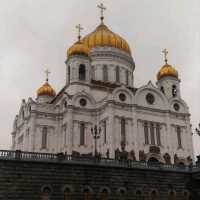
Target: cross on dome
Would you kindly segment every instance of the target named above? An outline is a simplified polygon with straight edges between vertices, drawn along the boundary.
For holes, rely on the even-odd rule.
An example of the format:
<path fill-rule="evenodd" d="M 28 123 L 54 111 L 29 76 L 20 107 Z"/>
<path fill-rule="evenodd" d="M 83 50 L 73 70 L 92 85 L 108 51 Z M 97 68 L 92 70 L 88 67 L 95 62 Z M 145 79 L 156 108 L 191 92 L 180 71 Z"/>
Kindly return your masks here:
<path fill-rule="evenodd" d="M 75 28 L 78 30 L 78 39 L 80 42 L 81 36 L 81 31 L 85 28 L 81 27 L 81 25 L 79 23 L 78 26 L 77 24 Z"/>
<path fill-rule="evenodd" d="M 49 75 L 51 72 L 47 69 L 45 70 L 46 78 L 47 83 L 49 79 Z"/>
<path fill-rule="evenodd" d="M 164 49 L 162 52 L 164 55 L 166 65 L 168 60 L 167 57 L 168 53 L 170 53 L 166 50 L 168 49 Z"/>
<path fill-rule="evenodd" d="M 104 12 L 106 9 L 106 8 L 102 2 L 101 4 L 97 6 L 100 10 L 101 14 L 101 19 L 100 17 L 102 23 L 104 19 Z"/>

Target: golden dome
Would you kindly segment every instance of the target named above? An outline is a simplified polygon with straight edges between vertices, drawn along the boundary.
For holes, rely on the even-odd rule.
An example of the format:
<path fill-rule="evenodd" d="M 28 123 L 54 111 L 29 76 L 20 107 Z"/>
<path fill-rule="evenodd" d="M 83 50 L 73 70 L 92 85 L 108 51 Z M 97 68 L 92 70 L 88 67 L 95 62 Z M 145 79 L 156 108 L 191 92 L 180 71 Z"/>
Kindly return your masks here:
<path fill-rule="evenodd" d="M 105 25 L 104 26 L 103 21 L 96 29 L 95 31 L 91 33 L 84 37 L 81 41 L 91 49 L 95 47 L 102 46 L 107 46 L 116 48 L 121 50 L 131 55 L 131 51 L 129 46 L 127 42 L 121 37 L 118 35 L 114 33 Z"/>
<path fill-rule="evenodd" d="M 90 50 L 87 46 L 88 45 L 83 44 L 83 42 L 79 41 L 77 42 L 68 49 L 67 54 L 68 57 L 75 54 L 80 54 L 84 55 L 89 56 Z"/>
<path fill-rule="evenodd" d="M 178 72 L 175 68 L 170 65 L 166 63 L 159 71 L 157 75 L 157 80 L 159 80 L 164 77 L 168 76 L 172 76 L 178 78 Z"/>
<path fill-rule="evenodd" d="M 55 91 L 50 85 L 47 80 L 44 85 L 37 90 L 37 96 L 41 96 L 46 95 L 46 96 L 55 97 L 56 96 L 56 92 Z"/>

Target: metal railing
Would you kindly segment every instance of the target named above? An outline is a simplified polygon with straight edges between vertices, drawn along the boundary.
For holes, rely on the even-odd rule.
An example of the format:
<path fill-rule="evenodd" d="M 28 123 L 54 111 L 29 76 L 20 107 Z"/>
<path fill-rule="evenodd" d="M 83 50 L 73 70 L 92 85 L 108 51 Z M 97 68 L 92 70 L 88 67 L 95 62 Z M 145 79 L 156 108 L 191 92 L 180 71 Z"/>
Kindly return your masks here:
<path fill-rule="evenodd" d="M 52 154 L 54 153 L 46 153 L 30 152 L 26 152 L 18 150 L 14 151 L 4 150 L 0 150 L 0 161 L 5 160 L 29 161 L 38 162 L 58 162 L 62 163 L 81 164 L 94 165 L 112 167 L 122 167 L 129 168 L 144 169 L 159 170 L 185 172 L 200 172 L 200 165 L 192 165 L 188 166 L 182 165 L 170 165 L 159 163 L 151 163 L 138 161 L 128 160 L 121 160 L 105 158 L 95 157 L 90 156 L 90 157 L 83 156 L 79 155 L 80 156 L 74 156 L 62 153 Z"/>

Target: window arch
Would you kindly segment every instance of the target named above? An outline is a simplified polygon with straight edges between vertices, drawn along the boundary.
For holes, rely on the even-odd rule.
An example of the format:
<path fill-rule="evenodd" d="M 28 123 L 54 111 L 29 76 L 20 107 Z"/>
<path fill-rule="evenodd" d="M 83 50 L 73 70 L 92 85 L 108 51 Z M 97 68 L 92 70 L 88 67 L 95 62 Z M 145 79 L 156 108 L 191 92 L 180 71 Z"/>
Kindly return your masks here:
<path fill-rule="evenodd" d="M 154 191 L 151 191 L 150 196 L 150 200 L 158 200 L 158 192 L 156 190 L 152 190 Z"/>
<path fill-rule="evenodd" d="M 104 65 L 103 68 L 103 81 L 106 82 L 108 81 L 108 69 L 107 65 Z"/>
<path fill-rule="evenodd" d="M 64 200 L 71 200 L 72 199 L 71 197 L 72 193 L 71 195 L 71 189 L 69 188 L 65 188 L 64 193 Z"/>
<path fill-rule="evenodd" d="M 170 190 L 172 191 L 169 191 L 168 196 L 168 200 L 176 200 L 176 192 L 174 190 Z"/>
<path fill-rule="evenodd" d="M 172 96 L 175 97 L 177 96 L 177 89 L 176 85 L 172 85 Z"/>
<path fill-rule="evenodd" d="M 143 196 L 141 190 L 136 190 L 135 196 L 136 194 L 136 200 L 143 200 Z"/>
<path fill-rule="evenodd" d="M 68 67 L 68 83 L 70 83 L 70 75 L 71 77 L 70 72 L 71 74 L 70 69 L 70 64 Z"/>
<path fill-rule="evenodd" d="M 79 80 L 86 80 L 86 68 L 84 64 L 80 64 L 79 69 Z"/>
<path fill-rule="evenodd" d="M 52 190 L 49 186 L 46 186 L 42 188 L 42 200 L 50 200 L 50 198 Z"/>
<path fill-rule="evenodd" d="M 121 143 L 125 144 L 126 142 L 126 122 L 124 118 L 122 118 L 121 121 Z"/>
<path fill-rule="evenodd" d="M 126 73 L 126 85 L 129 85 L 129 71 L 127 69 L 125 73 Z"/>
<path fill-rule="evenodd" d="M 43 127 L 42 130 L 42 141 L 41 148 L 43 149 L 47 148 L 47 134 L 48 130 L 47 127 Z"/>
<path fill-rule="evenodd" d="M 119 66 L 116 66 L 116 82 L 118 82 L 119 84 L 120 80 L 120 70 Z"/>
<path fill-rule="evenodd" d="M 84 123 L 80 123 L 80 145 L 85 145 L 85 124 Z"/>
<path fill-rule="evenodd" d="M 92 195 L 91 191 L 87 188 L 88 189 L 84 189 L 83 194 L 84 192 L 84 200 L 92 200 Z"/>
<path fill-rule="evenodd" d="M 109 193 L 107 189 L 105 188 L 101 191 L 100 196 L 100 200 L 108 200 L 108 197 Z"/>

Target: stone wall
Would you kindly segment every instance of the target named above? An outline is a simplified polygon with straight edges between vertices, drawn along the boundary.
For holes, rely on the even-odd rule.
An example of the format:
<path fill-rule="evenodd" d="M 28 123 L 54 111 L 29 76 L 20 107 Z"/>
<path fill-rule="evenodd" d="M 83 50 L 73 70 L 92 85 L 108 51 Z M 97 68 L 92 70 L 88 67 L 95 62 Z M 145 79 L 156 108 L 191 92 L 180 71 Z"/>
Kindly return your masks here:
<path fill-rule="evenodd" d="M 200 189 L 199 179 L 200 173 L 197 169 L 194 175 L 189 168 L 185 169 L 169 169 L 156 166 L 142 167 L 143 164 L 135 163 L 135 166 L 130 166 L 126 163 L 119 163 L 114 166 L 114 162 L 110 165 L 108 160 L 102 165 L 100 160 L 83 161 L 75 160 L 69 162 L 65 162 L 53 159 L 48 161 L 11 159 L 0 158 L 0 199 L 5 200 L 40 200 L 45 193 L 41 192 L 46 188 L 48 188 L 47 193 L 50 192 L 50 196 L 45 198 L 52 200 L 64 200 L 64 191 L 66 188 L 70 191 L 71 199 L 80 200 L 84 200 L 84 191 L 88 191 L 91 193 L 92 199 L 100 199 L 101 193 L 105 188 L 108 192 L 109 196 L 109 200 L 125 199 L 128 200 L 136 200 L 136 194 L 141 193 L 142 197 L 137 199 L 151 200 L 150 196 L 151 192 L 159 197 L 154 199 L 167 200 L 169 192 L 174 192 L 176 195 L 176 200 L 184 200 L 189 192 L 196 196 L 189 199 L 200 199 L 197 196 Z"/>

